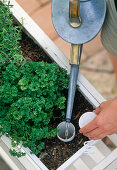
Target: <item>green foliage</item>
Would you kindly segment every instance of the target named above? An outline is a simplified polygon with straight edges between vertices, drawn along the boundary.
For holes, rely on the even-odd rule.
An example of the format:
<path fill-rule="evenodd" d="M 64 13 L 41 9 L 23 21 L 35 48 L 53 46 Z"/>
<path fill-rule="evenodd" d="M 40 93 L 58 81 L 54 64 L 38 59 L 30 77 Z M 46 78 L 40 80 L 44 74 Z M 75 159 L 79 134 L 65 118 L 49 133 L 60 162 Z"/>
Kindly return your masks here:
<path fill-rule="evenodd" d="M 12 156 L 17 156 L 18 157 L 25 156 L 25 153 L 21 152 L 17 152 L 14 148 L 13 150 L 10 149 L 9 151 Z"/>
<path fill-rule="evenodd" d="M 1 2 L 0 4 L 0 68 L 4 69 L 4 67 L 8 64 L 12 62 L 14 63 L 14 62 L 18 64 L 24 60 L 23 56 L 22 58 L 22 53 L 19 49 L 20 47 L 18 45 L 18 40 L 22 39 L 21 38 L 21 27 L 17 26 L 13 26 L 13 18 L 11 14 L 10 13 L 10 5 L 3 5 Z"/>
<path fill-rule="evenodd" d="M 0 124 L 1 128 L 0 129 L 1 135 L 5 134 L 12 139 L 12 146 L 14 147 L 18 145 L 22 140 L 22 145 L 31 149 L 32 153 L 38 154 L 44 147 L 44 138 L 51 138 L 56 136 L 57 130 L 56 128 L 52 128 L 49 124 L 51 120 L 55 120 L 58 115 L 55 118 L 53 111 L 59 109 L 61 114 L 59 118 L 61 119 L 64 114 L 65 116 L 64 108 L 65 110 L 65 102 L 66 100 L 63 94 L 64 89 L 67 89 L 68 83 L 68 78 L 65 70 L 58 67 L 55 63 L 51 64 L 46 63 L 42 62 L 26 62 L 22 55 L 18 45 L 18 41 L 20 38 L 20 31 L 18 27 L 12 25 L 12 18 L 10 14 L 9 10 L 6 6 L 0 5 L 0 67 Z M 19 152 L 14 149 L 9 151 L 11 154 L 19 157 L 24 155 L 24 153 Z"/>
<path fill-rule="evenodd" d="M 63 95 L 63 89 L 67 88 L 68 80 L 66 76 L 66 72 L 58 67 L 55 63 L 51 64 L 46 63 L 42 62 L 37 63 L 35 62 L 30 62 L 20 67 L 17 67 L 13 64 L 9 64 L 6 68 L 2 74 L 2 83 L 0 87 L 0 118 L 1 130 L 2 134 L 6 133 L 13 139 L 17 142 L 17 144 L 21 141 L 23 142 L 22 146 L 29 147 L 32 151 L 32 153 L 36 153 L 40 152 L 40 150 L 44 148 L 44 143 L 41 141 L 45 138 L 50 138 L 55 137 L 57 130 L 50 127 L 49 128 L 49 124 L 52 118 L 55 118 L 53 114 L 54 108 L 59 109 L 63 111 L 65 107 L 65 103 L 66 99 Z"/>

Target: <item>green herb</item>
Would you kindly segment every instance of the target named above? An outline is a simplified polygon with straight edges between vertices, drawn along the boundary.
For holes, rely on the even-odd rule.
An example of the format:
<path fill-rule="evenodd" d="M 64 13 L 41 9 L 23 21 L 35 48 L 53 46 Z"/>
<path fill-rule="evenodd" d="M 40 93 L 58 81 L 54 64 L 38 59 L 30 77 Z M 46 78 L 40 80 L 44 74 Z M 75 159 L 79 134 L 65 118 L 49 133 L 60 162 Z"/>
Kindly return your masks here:
<path fill-rule="evenodd" d="M 45 147 L 44 139 L 47 138 L 51 139 L 51 138 L 56 136 L 57 130 L 56 128 L 52 128 L 49 124 L 51 120 L 55 120 L 58 115 L 54 117 L 54 110 L 60 110 L 60 120 L 65 114 L 65 103 L 66 99 L 63 94 L 63 90 L 67 89 L 68 83 L 68 78 L 65 70 L 58 67 L 56 63 L 50 64 L 42 62 L 27 62 L 23 57 L 17 42 L 21 39 L 21 29 L 18 27 L 13 25 L 12 21 L 13 19 L 10 13 L 9 6 L 5 6 L 0 4 L 0 64 L 0 123 L 1 127 L 0 129 L 1 135 L 5 134 L 11 138 L 13 147 L 17 146 L 22 140 L 22 146 L 31 148 L 31 153 L 37 154 Z M 10 153 L 15 156 L 19 157 L 24 155 L 24 153 L 19 152 L 14 149 L 12 151 L 10 148 Z"/>

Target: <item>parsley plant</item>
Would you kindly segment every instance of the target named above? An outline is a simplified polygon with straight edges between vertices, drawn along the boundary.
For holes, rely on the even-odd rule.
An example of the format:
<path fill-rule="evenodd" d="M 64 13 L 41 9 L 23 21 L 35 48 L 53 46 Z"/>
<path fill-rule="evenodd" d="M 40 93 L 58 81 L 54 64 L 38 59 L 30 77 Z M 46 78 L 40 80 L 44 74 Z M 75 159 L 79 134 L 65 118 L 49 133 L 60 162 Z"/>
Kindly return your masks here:
<path fill-rule="evenodd" d="M 59 109 L 62 117 L 64 115 L 65 103 L 66 100 L 63 94 L 63 90 L 67 89 L 68 83 L 68 78 L 65 70 L 60 68 L 54 63 L 51 64 L 43 62 L 27 62 L 23 57 L 17 42 L 21 39 L 21 29 L 17 26 L 13 26 L 13 19 L 9 9 L 9 5 L 6 6 L 0 3 L 0 129 L 1 135 L 5 134 L 11 138 L 13 148 L 21 142 L 24 147 L 29 147 L 33 153 L 38 154 L 44 147 L 44 138 L 51 138 L 56 136 L 57 130 L 56 128 L 52 128 L 49 124 L 51 120 L 55 120 L 57 116 L 55 117 L 53 113 L 55 109 Z M 19 157 L 24 155 L 23 153 L 19 152 L 18 153 L 15 149 L 11 150 L 10 148 L 10 153 L 15 156 Z"/>

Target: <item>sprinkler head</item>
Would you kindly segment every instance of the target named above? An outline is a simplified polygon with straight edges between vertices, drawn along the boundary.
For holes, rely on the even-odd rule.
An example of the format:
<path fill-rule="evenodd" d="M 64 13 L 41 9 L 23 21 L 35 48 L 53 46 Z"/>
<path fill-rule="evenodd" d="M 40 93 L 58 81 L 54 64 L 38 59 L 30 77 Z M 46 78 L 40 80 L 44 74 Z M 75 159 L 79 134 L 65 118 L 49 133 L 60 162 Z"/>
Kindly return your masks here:
<path fill-rule="evenodd" d="M 71 123 L 69 123 L 65 121 L 63 122 L 61 122 L 57 127 L 58 131 L 57 136 L 61 141 L 65 142 L 69 142 L 73 140 L 75 136 L 75 126 Z"/>

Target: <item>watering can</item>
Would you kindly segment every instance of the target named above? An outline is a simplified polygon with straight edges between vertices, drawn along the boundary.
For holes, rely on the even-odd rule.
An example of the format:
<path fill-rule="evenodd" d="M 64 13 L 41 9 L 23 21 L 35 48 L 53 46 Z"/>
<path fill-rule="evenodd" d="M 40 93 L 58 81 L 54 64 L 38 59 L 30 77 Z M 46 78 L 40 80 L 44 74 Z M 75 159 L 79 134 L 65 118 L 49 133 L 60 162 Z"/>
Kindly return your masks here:
<path fill-rule="evenodd" d="M 67 103 L 66 120 L 58 125 L 58 127 L 59 131 L 57 135 L 62 141 L 67 142 L 73 139 L 73 136 L 75 136 L 75 129 L 74 124 L 70 123 L 71 119 L 74 100 L 77 82 L 79 67 L 83 44 L 90 41 L 97 35 L 101 28 L 103 24 L 105 16 L 106 10 L 106 4 L 105 0 L 52 0 L 52 9 L 51 7 L 52 20 L 54 27 L 59 36 L 64 40 L 71 44 L 71 48 L 70 65 L 71 65 L 70 72 L 70 77 L 68 95 Z"/>

